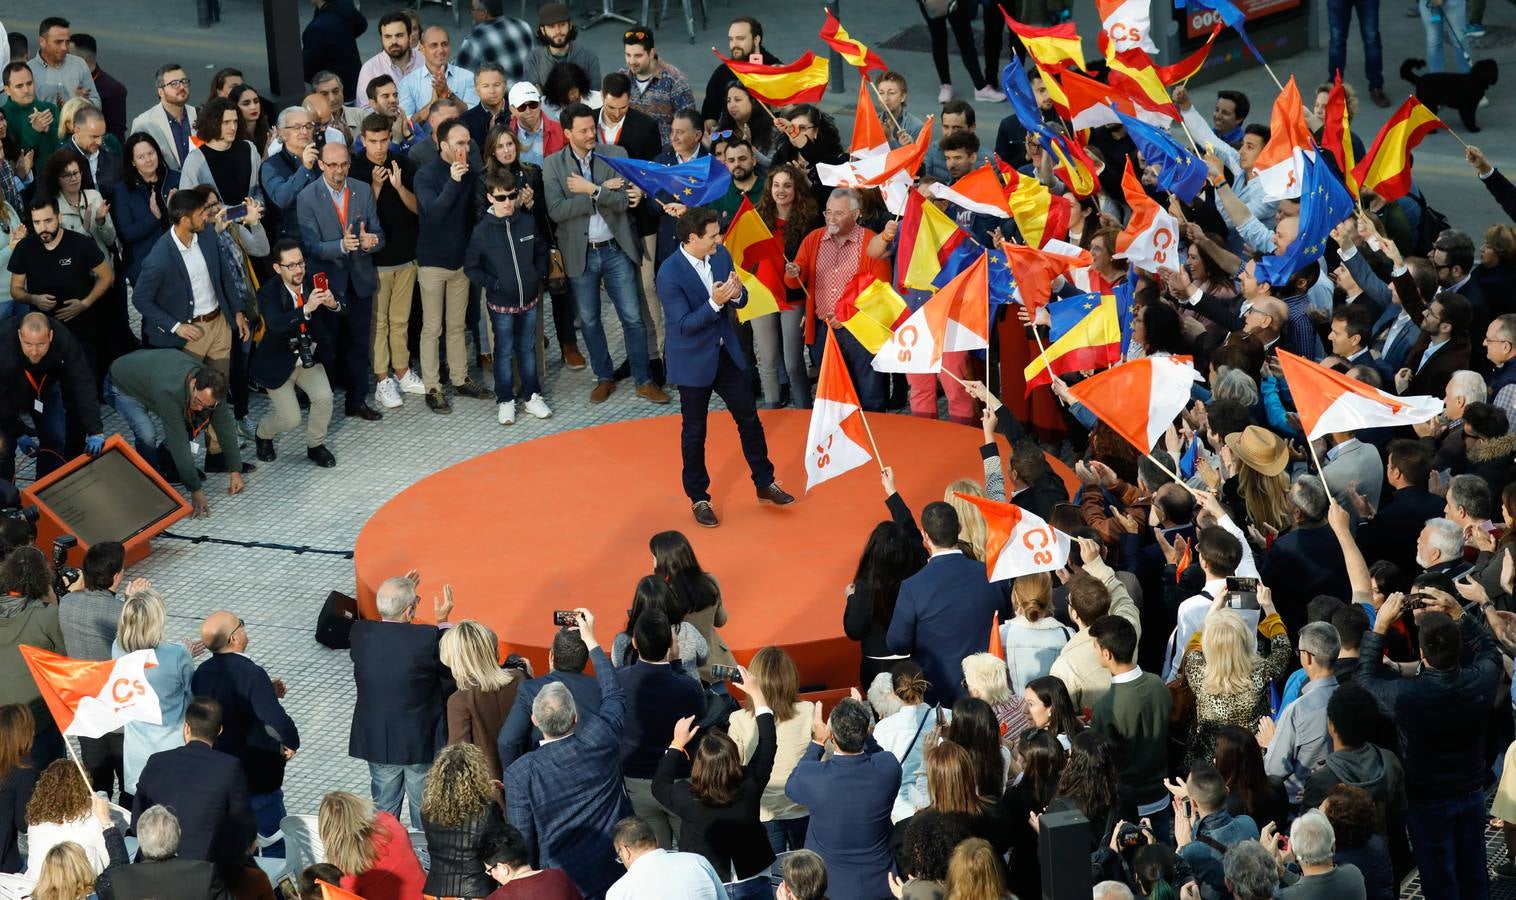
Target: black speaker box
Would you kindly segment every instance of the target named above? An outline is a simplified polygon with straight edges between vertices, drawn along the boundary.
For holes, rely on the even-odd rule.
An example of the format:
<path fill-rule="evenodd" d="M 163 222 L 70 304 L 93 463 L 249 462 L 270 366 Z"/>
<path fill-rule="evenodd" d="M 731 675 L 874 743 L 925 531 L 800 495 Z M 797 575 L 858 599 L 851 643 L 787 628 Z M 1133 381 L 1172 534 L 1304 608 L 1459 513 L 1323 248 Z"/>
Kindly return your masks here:
<path fill-rule="evenodd" d="M 323 604 L 318 618 L 315 636 L 316 641 L 329 648 L 341 650 L 350 648 L 349 636 L 352 623 L 358 616 L 358 608 L 356 599 L 333 590 Z"/>
<path fill-rule="evenodd" d="M 1045 900 L 1070 900 L 1090 897 L 1092 889 L 1090 878 L 1090 833 L 1088 820 L 1079 810 L 1063 810 L 1042 815 L 1039 821 L 1038 852 L 1042 877 L 1041 897 Z"/>

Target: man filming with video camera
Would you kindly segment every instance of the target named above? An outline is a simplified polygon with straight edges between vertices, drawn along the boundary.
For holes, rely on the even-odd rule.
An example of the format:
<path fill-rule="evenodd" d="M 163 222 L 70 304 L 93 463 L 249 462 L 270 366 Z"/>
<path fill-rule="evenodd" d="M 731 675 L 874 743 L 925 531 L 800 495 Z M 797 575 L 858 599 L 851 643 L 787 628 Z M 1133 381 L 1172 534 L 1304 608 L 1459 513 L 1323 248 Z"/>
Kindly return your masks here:
<path fill-rule="evenodd" d="M 37 478 L 44 477 L 85 449 L 95 456 L 103 449 L 105 436 L 96 395 L 95 378 L 80 342 L 64 327 L 55 327 L 55 321 L 39 311 L 0 322 L 0 429 L 5 439 L 5 452 L 0 453 L 0 476 L 10 481 L 14 475 L 14 448 L 37 458 Z M 21 416 L 30 415 L 36 434 L 28 433 Z"/>
<path fill-rule="evenodd" d="M 295 391 L 296 387 L 311 400 L 306 430 L 307 458 L 324 469 L 337 465 L 334 455 L 324 445 L 333 410 L 333 396 L 325 367 L 316 358 L 316 334 L 335 335 L 335 327 L 318 328 L 317 317 L 334 317 L 340 305 L 331 290 L 308 277 L 305 256 L 298 241 L 286 238 L 274 246 L 271 259 L 278 278 L 267 281 L 259 291 L 259 306 L 266 323 L 266 333 L 254 349 L 249 370 L 250 377 L 266 387 L 273 410 L 259 421 L 256 434 L 257 458 L 270 463 L 277 457 L 273 439 L 300 424 L 300 411 Z"/>

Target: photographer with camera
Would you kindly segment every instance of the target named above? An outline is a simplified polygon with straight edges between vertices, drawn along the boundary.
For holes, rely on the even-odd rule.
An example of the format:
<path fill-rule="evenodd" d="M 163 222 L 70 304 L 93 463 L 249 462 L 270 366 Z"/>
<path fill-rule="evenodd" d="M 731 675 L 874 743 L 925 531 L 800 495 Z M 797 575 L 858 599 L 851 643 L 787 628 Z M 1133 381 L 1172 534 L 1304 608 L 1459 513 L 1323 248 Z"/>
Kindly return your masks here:
<path fill-rule="evenodd" d="M 66 327 L 55 327 L 55 320 L 38 311 L 0 321 L 0 430 L 4 435 L 7 452 L 0 453 L 0 477 L 10 480 L 14 475 L 14 448 L 37 458 L 37 478 L 44 477 L 84 450 L 97 455 L 103 447 L 105 436 L 96 395 L 95 378 L 80 341 Z M 27 433 L 21 416 L 29 414 L 37 435 Z"/>
<path fill-rule="evenodd" d="M 273 267 L 279 278 L 267 281 L 259 291 L 259 307 L 266 324 L 266 333 L 254 350 L 248 374 L 266 388 L 273 411 L 261 418 L 256 431 L 257 459 L 272 463 L 276 458 L 274 438 L 300 424 L 300 410 L 295 391 L 297 387 L 311 400 L 306 430 L 307 457 L 323 469 L 337 465 L 334 455 L 324 445 L 333 410 L 332 393 L 325 367 L 316 360 L 316 346 L 312 335 L 313 315 L 332 316 L 340 306 L 330 290 L 316 287 L 308 276 L 304 254 L 298 242 L 287 238 L 280 241 L 273 250 Z"/>
<path fill-rule="evenodd" d="M 116 594 L 124 579 L 125 547 L 117 541 L 104 541 L 91 545 L 84 555 L 81 569 L 66 567 L 67 551 L 78 544 L 72 536 L 63 536 L 54 542 L 54 568 L 60 589 L 58 618 L 69 656 L 74 659 L 101 661 L 112 659 L 112 644 L 116 639 L 123 604 Z M 123 768 L 123 732 L 116 730 L 96 738 L 80 737 L 80 753 L 93 789 L 111 794 L 113 780 L 120 780 L 122 794 L 128 793 Z M 149 586 L 145 580 L 139 580 L 136 586 Z"/>

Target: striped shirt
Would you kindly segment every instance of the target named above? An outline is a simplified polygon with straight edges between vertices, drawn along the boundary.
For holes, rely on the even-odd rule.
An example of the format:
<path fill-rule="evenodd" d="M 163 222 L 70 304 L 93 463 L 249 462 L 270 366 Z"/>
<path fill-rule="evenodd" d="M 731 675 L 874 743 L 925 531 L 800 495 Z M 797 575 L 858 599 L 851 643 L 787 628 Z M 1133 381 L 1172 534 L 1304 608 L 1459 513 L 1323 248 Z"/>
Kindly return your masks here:
<path fill-rule="evenodd" d="M 827 234 L 822 238 L 817 249 L 812 286 L 817 316 L 824 320 L 831 317 L 839 300 L 857 272 L 861 250 L 859 245 L 863 240 L 866 229 L 856 225 L 847 235 L 839 239 Z"/>

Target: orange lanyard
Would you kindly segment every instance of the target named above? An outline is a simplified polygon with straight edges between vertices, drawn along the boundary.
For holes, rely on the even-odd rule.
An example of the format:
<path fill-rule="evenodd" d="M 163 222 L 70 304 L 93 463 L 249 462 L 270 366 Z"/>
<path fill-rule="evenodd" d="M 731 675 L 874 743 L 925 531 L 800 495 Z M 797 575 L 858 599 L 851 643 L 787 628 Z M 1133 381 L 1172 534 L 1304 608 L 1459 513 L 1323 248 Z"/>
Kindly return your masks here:
<path fill-rule="evenodd" d="M 187 404 L 185 413 L 187 424 L 190 430 L 190 438 L 193 442 L 203 430 L 209 425 L 211 420 L 209 415 L 196 427 L 195 420 L 191 407 Z"/>
<path fill-rule="evenodd" d="M 30 383 L 38 399 L 41 399 L 43 388 L 46 382 L 48 376 L 46 374 L 42 375 L 40 381 L 34 377 L 30 372 L 24 372 L 25 376 Z"/>
<path fill-rule="evenodd" d="M 350 193 L 348 189 L 344 188 L 342 205 L 339 208 L 335 200 L 331 201 L 335 211 L 339 218 L 342 228 L 346 231 L 348 218 L 348 205 Z"/>

